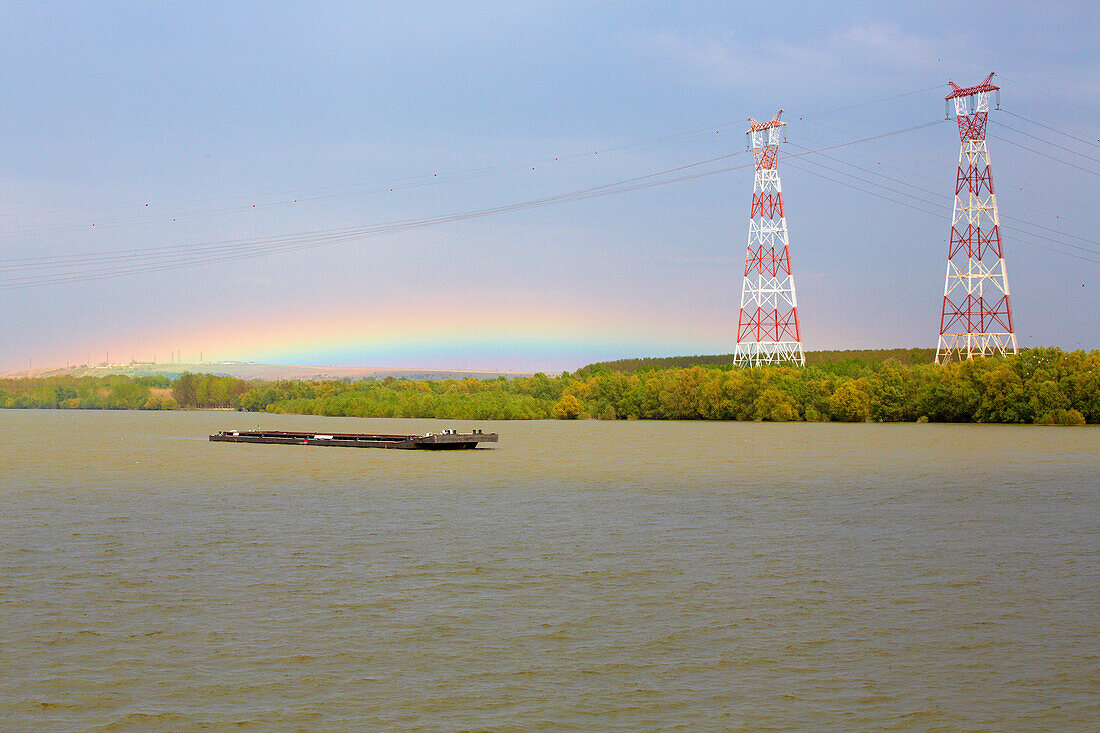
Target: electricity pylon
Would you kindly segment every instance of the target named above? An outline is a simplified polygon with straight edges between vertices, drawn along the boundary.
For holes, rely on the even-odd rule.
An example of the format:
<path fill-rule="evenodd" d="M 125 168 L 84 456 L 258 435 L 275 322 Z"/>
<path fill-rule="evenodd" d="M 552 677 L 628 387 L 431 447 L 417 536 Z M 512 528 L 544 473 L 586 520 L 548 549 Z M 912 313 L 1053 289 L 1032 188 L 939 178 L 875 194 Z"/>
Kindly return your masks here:
<path fill-rule="evenodd" d="M 998 210 L 985 139 L 991 92 L 999 92 L 999 87 L 991 85 L 992 73 L 981 83 L 964 89 L 949 81 L 953 91 L 944 99 L 949 106 L 953 102 L 960 138 L 960 150 L 939 337 L 936 360 L 938 364 L 980 356 L 1017 354 L 1017 340 L 1013 324 L 1009 288 L 1000 231 Z"/>
<path fill-rule="evenodd" d="M 780 121 L 781 109 L 771 121 L 761 123 L 750 117 L 750 127 L 746 133 L 754 152 L 755 176 L 734 364 L 743 367 L 782 363 L 806 364 L 800 338 L 794 281 L 791 269 L 787 226 L 784 213 L 781 184 L 777 168 L 781 130 L 786 123 Z"/>

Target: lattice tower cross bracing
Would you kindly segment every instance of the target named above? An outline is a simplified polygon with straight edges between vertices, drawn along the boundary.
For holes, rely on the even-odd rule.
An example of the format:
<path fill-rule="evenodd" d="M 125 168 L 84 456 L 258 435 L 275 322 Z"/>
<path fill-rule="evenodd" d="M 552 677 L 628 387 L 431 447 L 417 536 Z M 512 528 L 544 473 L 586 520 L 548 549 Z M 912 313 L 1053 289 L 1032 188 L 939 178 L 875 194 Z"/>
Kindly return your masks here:
<path fill-rule="evenodd" d="M 940 364 L 979 356 L 1017 354 L 1017 340 L 1013 323 L 1007 274 L 1003 251 L 996 198 L 985 139 L 991 92 L 999 92 L 999 87 L 991 85 L 992 73 L 980 84 L 962 89 L 951 81 L 952 92 L 945 98 L 948 105 L 954 105 L 960 139 L 960 150 L 939 337 L 936 360 Z"/>
<path fill-rule="evenodd" d="M 765 364 L 792 363 L 802 366 L 805 362 L 800 336 L 794 280 L 791 268 L 788 233 L 783 204 L 781 183 L 777 168 L 779 149 L 783 125 L 780 109 L 772 120 L 761 123 L 752 118 L 747 133 L 755 157 L 755 174 L 734 365 L 747 367 Z"/>

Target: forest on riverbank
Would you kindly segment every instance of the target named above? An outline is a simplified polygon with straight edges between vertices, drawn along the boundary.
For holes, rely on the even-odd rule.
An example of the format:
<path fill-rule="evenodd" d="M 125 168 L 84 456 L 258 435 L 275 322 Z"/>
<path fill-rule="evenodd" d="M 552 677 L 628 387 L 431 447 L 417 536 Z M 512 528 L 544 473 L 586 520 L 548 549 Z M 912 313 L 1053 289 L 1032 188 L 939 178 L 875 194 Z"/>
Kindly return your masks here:
<path fill-rule="evenodd" d="M 1054 348 L 1035 348 L 1011 357 L 984 358 L 940 366 L 930 363 L 927 350 L 898 350 L 894 352 L 815 352 L 829 357 L 809 357 L 805 369 L 779 366 L 739 369 L 714 360 L 722 357 L 679 357 L 669 360 L 627 360 L 590 365 L 572 373 L 495 379 L 287 381 L 261 382 L 207 374 L 184 374 L 177 377 L 58 377 L 0 380 L 0 407 L 51 409 L 189 409 L 232 408 L 256 412 L 365 417 L 402 417 L 481 420 L 498 419 L 670 419 L 786 421 L 903 421 L 1074 424 L 1100 423 L 1100 350 L 1067 352 Z"/>

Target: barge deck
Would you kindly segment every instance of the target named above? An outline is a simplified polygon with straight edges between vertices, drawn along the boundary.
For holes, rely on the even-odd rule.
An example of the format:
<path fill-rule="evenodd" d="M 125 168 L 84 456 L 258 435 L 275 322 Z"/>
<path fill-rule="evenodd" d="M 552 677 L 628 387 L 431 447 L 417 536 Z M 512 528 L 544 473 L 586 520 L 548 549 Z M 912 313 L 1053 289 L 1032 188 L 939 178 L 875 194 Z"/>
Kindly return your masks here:
<path fill-rule="evenodd" d="M 480 429 L 467 433 L 458 433 L 453 430 L 445 430 L 438 434 L 428 433 L 424 435 L 381 435 L 371 434 L 295 432 L 260 430 L 246 431 L 229 430 L 210 435 L 208 440 L 215 442 L 250 443 L 342 447 L 360 447 L 404 449 L 445 450 L 475 449 L 481 442 L 498 442 L 497 433 L 483 433 Z"/>

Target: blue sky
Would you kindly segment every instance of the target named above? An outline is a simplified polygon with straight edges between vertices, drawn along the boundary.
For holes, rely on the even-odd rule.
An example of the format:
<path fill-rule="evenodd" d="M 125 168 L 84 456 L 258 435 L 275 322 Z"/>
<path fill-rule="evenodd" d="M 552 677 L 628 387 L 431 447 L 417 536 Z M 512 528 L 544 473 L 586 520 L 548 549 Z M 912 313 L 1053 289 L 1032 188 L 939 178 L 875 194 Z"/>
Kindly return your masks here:
<path fill-rule="evenodd" d="M 153 248 L 231 241 L 251 246 L 261 237 L 320 232 L 492 208 L 641 176 L 743 151 L 745 119 L 787 109 L 790 141 L 782 157 L 941 120 L 947 79 L 972 84 L 996 70 L 1005 112 L 994 116 L 989 143 L 1002 214 L 1013 303 L 1021 344 L 1100 348 L 1100 263 L 1096 235 L 1100 73 L 1095 30 L 1100 14 L 1090 4 L 920 3 L 817 4 L 647 3 L 267 3 L 8 3 L 0 11 L 0 267 L 0 283 L 53 270 L 14 268 L 16 258 L 131 252 L 135 264 Z M 733 351 L 753 172 L 743 167 L 693 180 L 312 248 L 109 278 L 1 290 L 0 370 L 112 359 L 212 358 L 387 366 L 561 370 L 608 357 Z M 958 143 L 953 123 L 942 123 L 781 163 L 804 342 L 808 349 L 935 345 Z M 821 178 L 826 175 L 916 205 L 922 212 Z M 746 165 L 744 153 L 693 171 Z M 91 261 L 72 272 L 99 273 Z"/>

